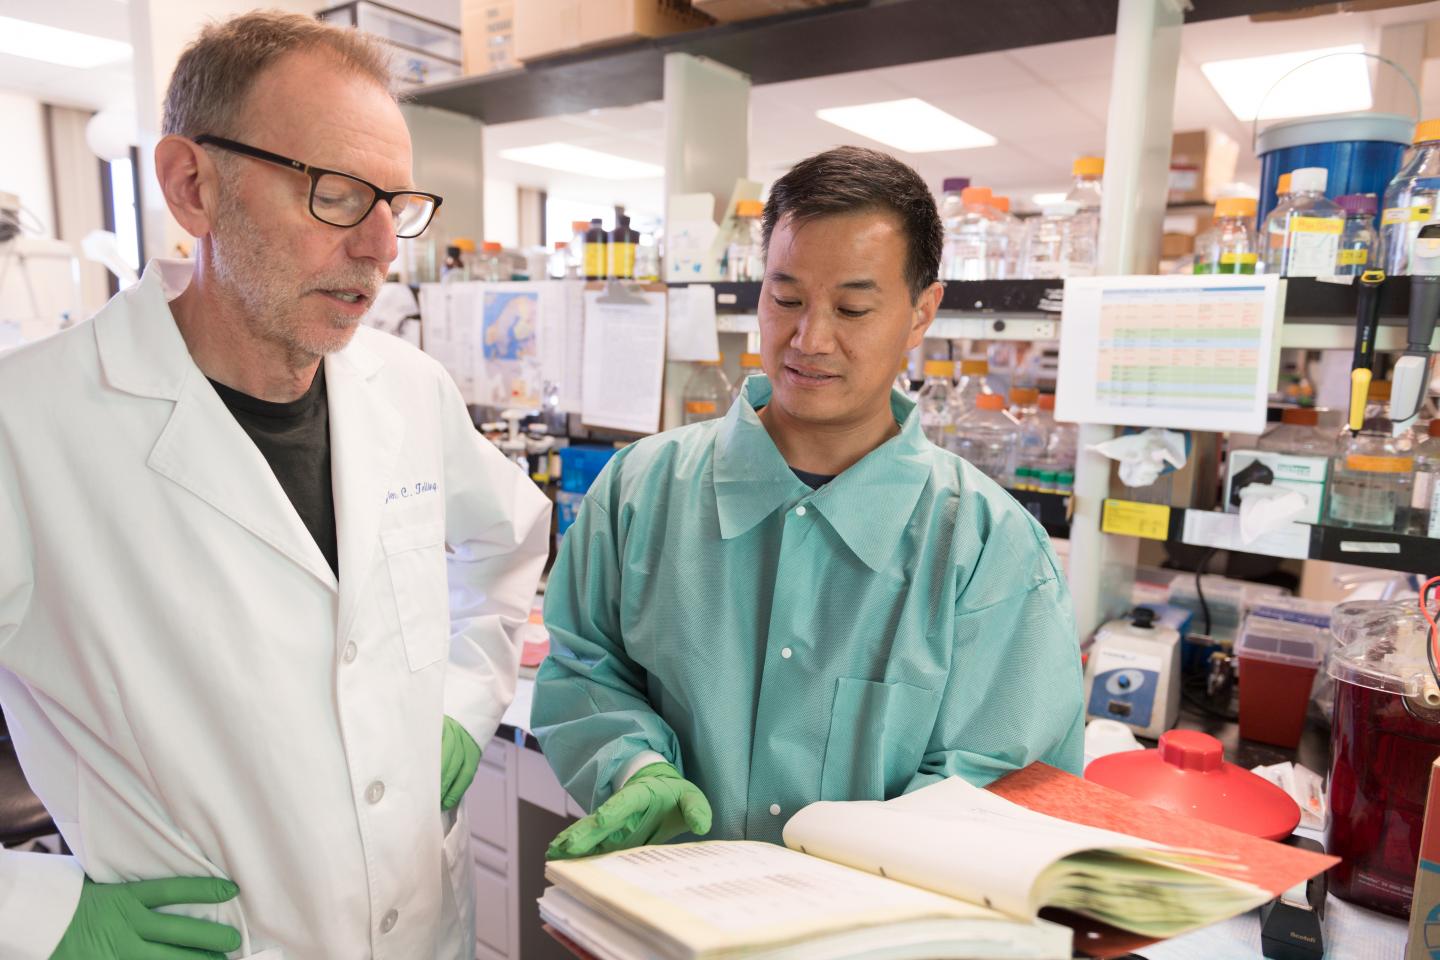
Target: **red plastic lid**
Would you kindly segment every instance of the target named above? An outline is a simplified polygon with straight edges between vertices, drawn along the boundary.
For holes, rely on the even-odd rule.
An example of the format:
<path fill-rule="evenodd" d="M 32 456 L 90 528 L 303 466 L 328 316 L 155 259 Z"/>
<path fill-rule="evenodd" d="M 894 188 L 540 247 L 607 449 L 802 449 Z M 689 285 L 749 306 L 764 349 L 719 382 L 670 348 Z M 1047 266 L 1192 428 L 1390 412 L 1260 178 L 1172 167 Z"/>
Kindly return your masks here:
<path fill-rule="evenodd" d="M 1218 739 L 1198 731 L 1177 729 L 1161 734 L 1158 749 L 1117 753 L 1095 759 L 1085 770 L 1085 778 L 1162 808 L 1271 840 L 1281 840 L 1290 835 L 1300 821 L 1300 808 L 1287 793 L 1260 777 L 1223 760 L 1223 747 Z"/>

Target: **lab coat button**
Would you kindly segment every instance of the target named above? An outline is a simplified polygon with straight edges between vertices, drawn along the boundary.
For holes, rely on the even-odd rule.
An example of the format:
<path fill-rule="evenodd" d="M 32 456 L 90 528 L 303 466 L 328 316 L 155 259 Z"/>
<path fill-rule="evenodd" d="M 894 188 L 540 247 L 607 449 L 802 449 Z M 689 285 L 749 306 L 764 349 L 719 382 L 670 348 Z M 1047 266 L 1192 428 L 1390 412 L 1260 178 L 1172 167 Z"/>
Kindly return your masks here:
<path fill-rule="evenodd" d="M 391 909 L 383 918 L 380 925 L 380 929 L 382 933 L 389 933 L 395 926 L 398 920 L 398 911 Z"/>
<path fill-rule="evenodd" d="M 355 643 L 349 641 L 343 651 L 343 659 L 345 663 L 350 663 L 354 661 L 358 653 L 358 649 Z"/>
<path fill-rule="evenodd" d="M 791 648 L 785 647 L 780 652 L 783 659 L 790 659 L 793 652 Z"/>
<path fill-rule="evenodd" d="M 382 781 L 375 781 L 368 786 L 365 793 L 366 799 L 372 804 L 377 804 L 383 798 L 385 791 L 385 787 Z"/>
<path fill-rule="evenodd" d="M 800 505 L 795 508 L 795 515 L 799 517 L 804 517 L 807 511 L 805 505 Z"/>
<path fill-rule="evenodd" d="M 781 807 L 777 804 L 773 804 L 769 807 L 769 811 L 772 815 L 776 816 L 780 815 L 781 811 Z"/>

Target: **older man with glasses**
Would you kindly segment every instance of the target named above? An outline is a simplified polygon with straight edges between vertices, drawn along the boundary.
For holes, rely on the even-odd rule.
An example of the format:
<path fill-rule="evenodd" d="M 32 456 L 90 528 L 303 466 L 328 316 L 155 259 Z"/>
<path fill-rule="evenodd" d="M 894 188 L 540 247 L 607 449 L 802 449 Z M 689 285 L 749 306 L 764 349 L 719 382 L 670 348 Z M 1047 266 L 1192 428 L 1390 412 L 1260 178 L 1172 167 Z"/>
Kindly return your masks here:
<path fill-rule="evenodd" d="M 438 365 L 403 342 L 359 325 L 397 253 L 396 238 L 422 234 L 442 200 L 412 184 L 410 136 L 390 91 L 386 57 L 360 35 L 296 16 L 256 13 L 211 26 L 182 55 L 169 86 L 155 169 L 171 214 L 196 240 L 193 262 L 156 261 L 91 321 L 0 359 L 0 698 L 27 778 L 55 820 L 74 857 L 0 851 L 0 957 L 175 960 L 233 954 L 270 960 L 355 957 L 469 959 L 474 951 L 467 828 L 458 803 L 514 689 L 519 654 L 515 630 L 526 618 L 547 550 L 549 504 L 525 476 L 476 433 L 456 388 Z"/>

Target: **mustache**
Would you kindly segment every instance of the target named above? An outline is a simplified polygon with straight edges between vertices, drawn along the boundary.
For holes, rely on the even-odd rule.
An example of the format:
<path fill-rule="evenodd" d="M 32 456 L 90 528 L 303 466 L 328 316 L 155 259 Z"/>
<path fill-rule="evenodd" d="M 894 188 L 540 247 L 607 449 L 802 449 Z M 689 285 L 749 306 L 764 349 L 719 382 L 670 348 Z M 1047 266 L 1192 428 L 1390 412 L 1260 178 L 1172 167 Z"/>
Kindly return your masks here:
<path fill-rule="evenodd" d="M 368 299 L 373 300 L 378 290 L 385 280 L 385 275 L 369 271 L 362 273 L 356 272 L 319 278 L 311 281 L 310 291 L 351 290 L 362 292 Z"/>

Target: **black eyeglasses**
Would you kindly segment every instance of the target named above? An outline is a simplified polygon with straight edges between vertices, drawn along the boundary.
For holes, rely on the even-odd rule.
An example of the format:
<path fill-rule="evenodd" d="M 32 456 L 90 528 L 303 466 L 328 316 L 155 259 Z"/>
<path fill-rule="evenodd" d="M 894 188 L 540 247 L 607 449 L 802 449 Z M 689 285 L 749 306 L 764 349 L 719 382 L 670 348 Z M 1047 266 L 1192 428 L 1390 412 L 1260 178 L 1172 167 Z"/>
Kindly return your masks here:
<path fill-rule="evenodd" d="M 304 173 L 310 178 L 309 211 L 316 219 L 326 224 L 344 228 L 354 227 L 363 222 L 377 203 L 384 201 L 390 206 L 397 238 L 413 238 L 424 232 L 442 201 L 441 196 L 413 190 L 386 191 L 360 178 L 342 172 L 317 167 L 236 141 L 205 134 L 193 139 L 197 145 L 208 145 Z"/>

